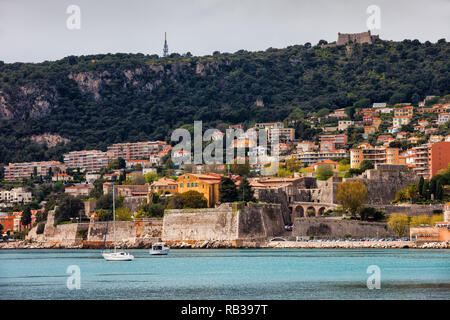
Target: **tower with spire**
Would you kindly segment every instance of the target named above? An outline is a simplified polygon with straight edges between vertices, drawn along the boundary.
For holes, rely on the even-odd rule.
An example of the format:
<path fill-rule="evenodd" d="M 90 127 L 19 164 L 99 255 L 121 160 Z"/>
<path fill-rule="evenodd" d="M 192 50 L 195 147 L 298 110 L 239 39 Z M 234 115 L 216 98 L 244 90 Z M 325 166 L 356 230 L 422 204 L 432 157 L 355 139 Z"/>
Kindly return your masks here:
<path fill-rule="evenodd" d="M 165 38 L 163 52 L 163 57 L 167 57 L 168 55 L 168 49 L 169 51 L 168 47 L 167 40 L 167 35 L 165 31 Z"/>

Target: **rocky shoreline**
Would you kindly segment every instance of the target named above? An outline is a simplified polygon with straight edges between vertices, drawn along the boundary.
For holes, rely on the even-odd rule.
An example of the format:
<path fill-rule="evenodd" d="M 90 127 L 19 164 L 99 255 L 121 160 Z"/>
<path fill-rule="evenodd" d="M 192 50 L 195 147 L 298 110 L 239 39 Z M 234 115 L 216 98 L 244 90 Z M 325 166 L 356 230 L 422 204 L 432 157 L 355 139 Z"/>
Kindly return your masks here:
<path fill-rule="evenodd" d="M 415 249 L 450 249 L 450 242 L 439 242 L 419 243 L 411 241 L 380 241 L 376 242 L 362 241 L 323 242 L 291 241 L 218 241 L 210 240 L 212 241 L 180 242 L 168 243 L 172 249 L 255 249 L 259 248 L 264 249 L 402 249 L 406 248 Z M 0 250 L 15 249 L 99 249 L 102 247 L 97 244 L 91 244 L 83 242 L 79 243 L 45 242 L 13 241 L 15 242 L 6 242 L 0 243 Z M 142 240 L 141 241 L 131 242 L 124 241 L 117 243 L 117 247 L 123 249 L 150 249 L 153 242 Z"/>

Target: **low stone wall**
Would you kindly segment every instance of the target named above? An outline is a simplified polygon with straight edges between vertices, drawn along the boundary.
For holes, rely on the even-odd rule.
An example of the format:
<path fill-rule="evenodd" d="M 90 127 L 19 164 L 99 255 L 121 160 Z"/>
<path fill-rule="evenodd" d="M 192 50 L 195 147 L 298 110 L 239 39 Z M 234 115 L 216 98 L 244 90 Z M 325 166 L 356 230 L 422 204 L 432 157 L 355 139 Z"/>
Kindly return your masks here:
<path fill-rule="evenodd" d="M 123 206 L 127 208 L 132 212 L 137 212 L 138 208 L 144 201 L 145 200 L 147 200 L 147 196 L 132 196 L 128 197 L 125 197 L 123 201 Z"/>
<path fill-rule="evenodd" d="M 425 214 L 432 215 L 434 210 L 444 210 L 444 205 L 440 204 L 434 205 L 409 205 L 405 206 L 401 205 L 395 206 L 397 205 L 374 205 L 374 207 L 384 211 L 388 215 L 396 213 L 404 213 L 410 216 L 421 215 Z"/>
<path fill-rule="evenodd" d="M 327 218 L 296 218 L 294 221 L 294 225 L 292 235 L 296 237 L 307 237 L 314 236 L 315 238 L 334 239 L 341 239 L 347 234 L 354 238 L 361 238 L 368 237 L 372 238 L 381 237 L 390 237 L 394 235 L 392 233 L 385 223 L 373 222 L 366 222 L 350 220 L 342 220 Z"/>

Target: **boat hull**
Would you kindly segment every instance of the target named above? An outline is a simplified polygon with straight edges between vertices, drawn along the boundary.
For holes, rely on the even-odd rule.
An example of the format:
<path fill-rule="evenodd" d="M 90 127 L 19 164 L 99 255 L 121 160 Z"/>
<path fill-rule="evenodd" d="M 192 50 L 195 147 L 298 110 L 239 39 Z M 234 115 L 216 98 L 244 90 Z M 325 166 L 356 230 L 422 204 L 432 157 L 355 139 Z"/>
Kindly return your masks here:
<path fill-rule="evenodd" d="M 133 255 L 121 252 L 116 252 L 118 253 L 102 253 L 103 258 L 108 261 L 130 261 L 134 260 L 134 256 Z"/>
<path fill-rule="evenodd" d="M 151 249 L 150 252 L 151 255 L 167 255 L 169 253 L 169 249 L 167 248 L 168 249 L 156 250 Z"/>

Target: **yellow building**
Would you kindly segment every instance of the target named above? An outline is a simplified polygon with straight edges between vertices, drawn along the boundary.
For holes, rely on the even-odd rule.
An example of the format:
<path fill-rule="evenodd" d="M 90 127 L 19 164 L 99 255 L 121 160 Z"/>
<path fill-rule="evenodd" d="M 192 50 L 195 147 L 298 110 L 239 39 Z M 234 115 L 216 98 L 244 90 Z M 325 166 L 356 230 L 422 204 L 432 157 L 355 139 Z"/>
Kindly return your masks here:
<path fill-rule="evenodd" d="M 367 135 L 375 134 L 377 130 L 377 127 L 372 125 L 373 126 L 365 126 L 364 129 L 364 136 L 369 136 Z"/>
<path fill-rule="evenodd" d="M 372 125 L 376 127 L 377 131 L 378 130 L 380 125 L 381 125 L 382 121 L 381 118 L 375 117 L 373 117 L 372 121 Z"/>
<path fill-rule="evenodd" d="M 173 194 L 178 193 L 178 185 L 177 181 L 174 180 L 169 178 L 164 177 L 160 179 L 156 181 L 155 181 L 151 184 L 151 188 L 152 192 L 157 193 L 166 194 L 168 193 Z"/>
<path fill-rule="evenodd" d="M 209 207 L 214 207 L 219 200 L 219 184 L 221 179 L 221 175 L 211 173 L 203 174 L 194 174 L 188 173 L 180 176 L 177 181 L 178 185 L 178 193 L 181 193 L 189 191 L 196 191 L 200 193 L 204 196 L 207 201 Z"/>

